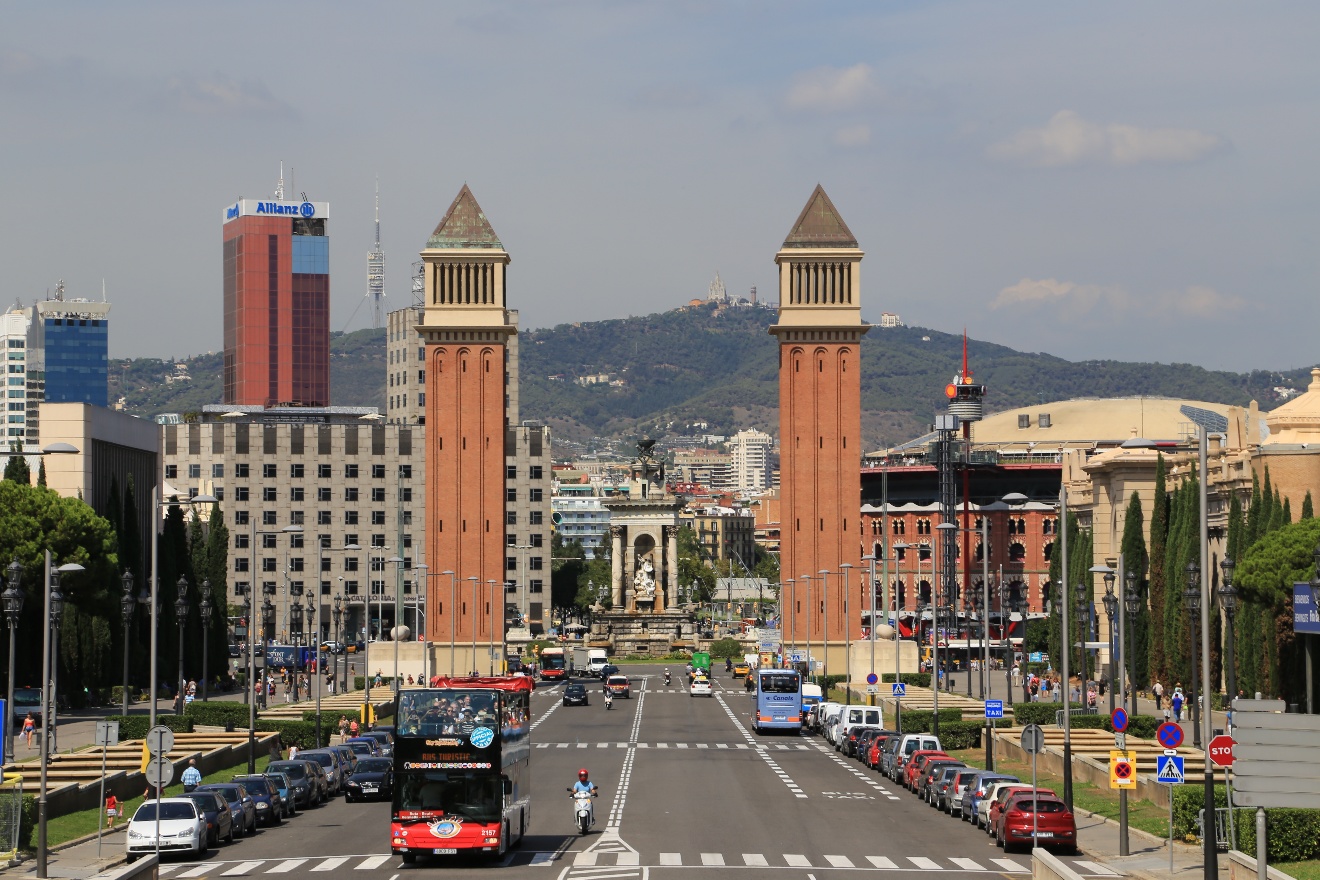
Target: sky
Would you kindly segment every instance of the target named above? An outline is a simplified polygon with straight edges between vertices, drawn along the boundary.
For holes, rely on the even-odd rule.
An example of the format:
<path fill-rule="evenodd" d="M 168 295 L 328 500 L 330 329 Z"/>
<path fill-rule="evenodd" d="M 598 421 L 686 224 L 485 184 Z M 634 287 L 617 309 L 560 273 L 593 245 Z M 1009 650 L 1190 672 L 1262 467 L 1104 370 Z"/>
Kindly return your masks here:
<path fill-rule="evenodd" d="M 272 197 L 282 161 L 287 197 L 330 202 L 332 330 L 367 328 L 366 256 L 373 243 L 373 193 L 378 179 L 389 310 L 410 303 L 410 265 L 464 182 L 469 185 L 512 258 L 507 299 L 527 328 L 648 314 L 704 296 L 717 271 L 730 293 L 777 299 L 775 253 L 817 182 L 822 184 L 866 253 L 861 273 L 864 318 L 896 312 L 903 322 L 1063 357 L 1193 363 L 1219 369 L 1288 369 L 1316 364 L 1320 145 L 1320 5 L 1312 3 L 1140 2 L 700 2 L 150 3 L 124 2 L 8 5 L 0 57 L 0 295 L 30 304 L 64 281 L 68 296 L 111 300 L 111 356 L 181 357 L 222 348 L 221 212 L 238 198 Z"/>

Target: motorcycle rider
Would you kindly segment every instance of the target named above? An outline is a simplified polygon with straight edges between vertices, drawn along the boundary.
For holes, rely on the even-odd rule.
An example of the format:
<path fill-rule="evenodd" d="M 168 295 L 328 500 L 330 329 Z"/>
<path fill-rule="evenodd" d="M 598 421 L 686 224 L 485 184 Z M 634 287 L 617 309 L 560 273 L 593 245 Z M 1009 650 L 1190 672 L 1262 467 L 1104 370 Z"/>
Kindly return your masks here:
<path fill-rule="evenodd" d="M 612 709 L 613 695 L 611 691 L 607 688 L 605 691 L 604 698 L 605 705 L 607 709 Z"/>
<path fill-rule="evenodd" d="M 578 780 L 572 787 L 568 789 L 572 797 L 576 797 L 581 793 L 589 794 L 594 799 L 598 793 L 598 787 L 593 783 L 589 781 L 587 768 L 581 768 L 578 772 Z M 594 804 L 591 807 L 591 824 L 594 825 Z"/>
<path fill-rule="evenodd" d="M 664 682 L 667 687 L 671 684 L 671 672 L 667 667 L 664 672 Z"/>

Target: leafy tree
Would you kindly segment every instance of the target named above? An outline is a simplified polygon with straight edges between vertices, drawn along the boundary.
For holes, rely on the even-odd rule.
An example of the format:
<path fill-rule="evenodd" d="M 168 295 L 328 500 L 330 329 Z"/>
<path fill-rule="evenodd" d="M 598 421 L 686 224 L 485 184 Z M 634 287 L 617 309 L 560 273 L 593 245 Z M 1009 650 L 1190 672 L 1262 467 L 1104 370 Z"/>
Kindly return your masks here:
<path fill-rule="evenodd" d="M 722 638 L 712 643 L 710 650 L 711 657 L 720 659 L 729 658 L 739 658 L 743 653 L 743 648 L 741 644 L 738 640 L 731 638 Z"/>
<path fill-rule="evenodd" d="M 31 484 L 30 468 L 26 459 L 22 452 L 21 443 L 15 442 L 11 445 L 11 454 L 6 463 L 3 480 L 26 484 Z"/>
<path fill-rule="evenodd" d="M 716 582 L 716 571 L 703 558 L 703 552 L 694 530 L 689 526 L 683 526 L 678 530 L 677 539 L 679 561 L 678 576 L 679 583 L 687 586 L 693 602 L 703 603 L 711 601 L 714 594 Z"/>
<path fill-rule="evenodd" d="M 44 458 L 39 461 L 39 469 L 37 485 L 41 487 L 47 487 L 47 483 L 46 468 Z"/>
<path fill-rule="evenodd" d="M 1304 498 L 1301 510 L 1301 520 L 1305 520 L 1314 518 L 1314 506 L 1311 491 L 1308 489 Z"/>
<path fill-rule="evenodd" d="M 1050 626 L 1046 620 L 1037 618 L 1028 620 L 1023 639 L 1023 651 L 1027 653 L 1046 652 L 1050 651 Z"/>
<path fill-rule="evenodd" d="M 1052 663 L 1060 664 L 1063 654 L 1061 613 L 1068 613 L 1069 643 L 1075 646 L 1090 637 L 1076 609 L 1076 588 L 1088 589 L 1093 583 L 1093 576 L 1089 571 L 1093 554 L 1090 532 L 1081 530 L 1076 514 L 1069 513 L 1065 527 L 1068 552 L 1068 572 L 1063 572 L 1061 547 L 1050 559 L 1050 583 L 1049 650 Z M 1069 673 L 1081 673 L 1081 652 L 1070 647 Z M 1056 587 L 1066 579 L 1068 584 L 1066 610 Z"/>

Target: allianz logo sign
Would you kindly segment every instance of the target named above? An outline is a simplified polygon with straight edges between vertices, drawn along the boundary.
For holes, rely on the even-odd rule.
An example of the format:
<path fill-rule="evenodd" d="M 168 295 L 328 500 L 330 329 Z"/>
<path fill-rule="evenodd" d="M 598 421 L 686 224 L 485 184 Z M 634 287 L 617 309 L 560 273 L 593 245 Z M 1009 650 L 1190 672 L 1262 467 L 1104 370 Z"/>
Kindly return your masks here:
<path fill-rule="evenodd" d="M 309 218 L 315 216 L 315 208 L 311 202 L 303 202 L 299 204 L 287 204 L 276 202 L 256 202 L 255 215 L 286 216 L 298 216 Z M 237 203 L 227 209 L 226 220 L 235 219 L 241 215 L 241 204 Z"/>

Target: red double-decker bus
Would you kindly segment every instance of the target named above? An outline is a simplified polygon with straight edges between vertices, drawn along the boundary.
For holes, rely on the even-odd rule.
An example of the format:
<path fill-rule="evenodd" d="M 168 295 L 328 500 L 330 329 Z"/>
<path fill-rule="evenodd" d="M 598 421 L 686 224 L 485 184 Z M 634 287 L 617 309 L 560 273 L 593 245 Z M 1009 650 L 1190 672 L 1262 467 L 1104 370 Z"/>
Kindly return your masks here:
<path fill-rule="evenodd" d="M 529 677 L 433 678 L 428 689 L 402 690 L 395 703 L 394 780 L 391 829 L 392 849 L 406 863 L 414 863 L 419 855 L 443 856 L 471 852 L 501 855 L 522 838 L 530 824 L 530 697 L 534 684 Z"/>

